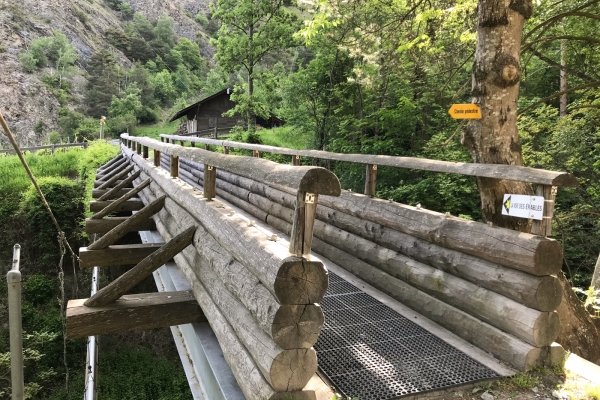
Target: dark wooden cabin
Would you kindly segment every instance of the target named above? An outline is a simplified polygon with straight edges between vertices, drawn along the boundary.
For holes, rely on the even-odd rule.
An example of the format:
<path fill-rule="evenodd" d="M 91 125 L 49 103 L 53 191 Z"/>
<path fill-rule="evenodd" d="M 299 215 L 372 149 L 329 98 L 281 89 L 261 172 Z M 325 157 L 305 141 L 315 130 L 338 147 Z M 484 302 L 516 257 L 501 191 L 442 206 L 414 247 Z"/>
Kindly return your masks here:
<path fill-rule="evenodd" d="M 235 126 L 244 126 L 245 122 L 243 116 L 237 114 L 232 117 L 224 117 L 223 114 L 235 107 L 235 104 L 230 98 L 233 89 L 228 88 L 216 93 L 189 106 L 179 111 L 169 121 L 173 121 L 183 117 L 187 117 L 187 134 L 199 133 L 200 135 L 205 134 L 211 134 L 216 127 L 219 133 L 227 132 Z M 256 116 L 255 120 L 257 127 L 270 128 L 282 126 L 285 122 L 272 114 L 269 119 L 264 119 Z"/>

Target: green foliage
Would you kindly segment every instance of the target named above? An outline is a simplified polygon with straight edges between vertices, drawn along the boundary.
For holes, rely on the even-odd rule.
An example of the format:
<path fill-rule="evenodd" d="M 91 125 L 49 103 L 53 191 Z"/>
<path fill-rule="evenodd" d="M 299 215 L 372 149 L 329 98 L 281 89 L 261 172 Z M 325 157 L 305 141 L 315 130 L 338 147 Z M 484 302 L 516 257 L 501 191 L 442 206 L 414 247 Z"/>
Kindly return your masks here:
<path fill-rule="evenodd" d="M 175 87 L 173 81 L 171 74 L 168 70 L 165 69 L 151 77 L 150 83 L 154 90 L 154 94 L 156 99 L 164 106 L 170 106 L 177 97 L 177 92 Z"/>
<path fill-rule="evenodd" d="M 31 73 L 35 71 L 38 63 L 38 61 L 34 56 L 32 52 L 28 51 L 22 53 L 19 59 L 23 67 L 26 72 Z"/>
<path fill-rule="evenodd" d="M 48 142 L 51 144 L 58 144 L 62 138 L 59 132 L 57 131 L 51 131 L 47 136 Z"/>
<path fill-rule="evenodd" d="M 44 66 L 50 61 L 54 65 L 61 75 L 65 75 L 77 60 L 78 56 L 76 50 L 68 41 L 65 35 L 58 30 L 53 30 L 53 36 L 35 39 L 27 50 L 20 55 L 20 60 L 24 69 L 30 73 L 36 70 L 36 68 Z"/>
<path fill-rule="evenodd" d="M 78 126 L 74 132 L 74 137 L 70 139 L 74 141 L 90 141 L 95 139 L 99 137 L 100 127 L 98 119 L 84 118 Z"/>
<path fill-rule="evenodd" d="M 159 140 L 160 134 L 174 134 L 179 126 L 180 121 L 176 120 L 176 121 L 164 123 L 159 124 L 150 126 L 138 126 L 136 129 L 135 135 L 140 136 L 146 136 L 155 139 Z"/>
<path fill-rule="evenodd" d="M 88 108 L 89 114 L 95 118 L 99 118 L 107 115 L 113 96 L 119 96 L 119 80 L 121 72 L 115 58 L 114 54 L 106 50 L 102 49 L 93 54 L 87 66 L 87 70 L 89 75 L 85 93 L 84 102 Z"/>
<path fill-rule="evenodd" d="M 134 11 L 129 2 L 122 2 L 119 6 L 118 8 L 122 15 L 124 19 L 130 19 L 134 16 Z"/>
<path fill-rule="evenodd" d="M 23 282 L 23 296 L 25 300 L 36 306 L 43 304 L 52 300 L 56 295 L 57 282 L 49 279 L 44 275 L 38 274 L 40 275 L 33 275 Z"/>
<path fill-rule="evenodd" d="M 43 121 L 39 121 L 35 124 L 34 128 L 34 132 L 38 134 L 40 134 L 42 133 L 46 126 L 44 122 Z"/>
<path fill-rule="evenodd" d="M 78 7 L 74 5 L 75 14 L 80 21 L 81 22 L 84 24 L 86 24 L 88 19 L 88 17 L 86 13 Z"/>
<path fill-rule="evenodd" d="M 38 183 L 56 218 L 61 224 L 61 228 L 65 233 L 67 240 L 71 243 L 76 243 L 79 239 L 79 227 L 84 217 L 83 200 L 85 196 L 85 187 L 79 183 L 72 180 L 60 177 L 47 177 L 38 179 Z M 35 188 L 31 186 L 25 193 L 20 206 L 20 211 L 25 217 L 32 236 L 32 241 L 41 254 L 44 265 L 55 265 L 58 261 L 60 255 L 56 229 Z"/>
<path fill-rule="evenodd" d="M 6 46 L 0 45 L 0 53 L 5 53 L 7 50 Z"/>
<path fill-rule="evenodd" d="M 61 107 L 58 112 L 59 117 L 58 124 L 61 133 L 61 137 L 64 139 L 68 137 L 74 137 L 78 128 L 84 122 L 84 117 L 82 113 L 72 110 L 66 107 Z"/>
<path fill-rule="evenodd" d="M 195 19 L 201 26 L 205 28 L 208 26 L 209 22 L 209 21 L 206 15 L 201 11 L 199 11 L 196 16 Z"/>

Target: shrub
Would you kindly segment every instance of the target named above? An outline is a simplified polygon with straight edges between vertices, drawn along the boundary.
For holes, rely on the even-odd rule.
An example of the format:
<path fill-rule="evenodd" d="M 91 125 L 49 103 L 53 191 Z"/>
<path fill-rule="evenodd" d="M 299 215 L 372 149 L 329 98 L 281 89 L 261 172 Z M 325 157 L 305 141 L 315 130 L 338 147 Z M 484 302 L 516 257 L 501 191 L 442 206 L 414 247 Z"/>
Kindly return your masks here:
<path fill-rule="evenodd" d="M 48 135 L 47 137 L 50 144 L 58 144 L 62 138 L 59 132 L 57 131 L 51 131 Z"/>
<path fill-rule="evenodd" d="M 43 275 L 33 275 L 23 282 L 24 299 L 36 306 L 48 302 L 54 297 L 55 293 L 56 282 Z"/>
<path fill-rule="evenodd" d="M 4 46 L 0 45 L 0 53 L 5 53 L 7 50 L 6 46 Z"/>
<path fill-rule="evenodd" d="M 31 51 L 26 51 L 22 53 L 20 57 L 20 61 L 23 67 L 26 72 L 31 73 L 35 71 L 38 61 L 33 55 Z"/>

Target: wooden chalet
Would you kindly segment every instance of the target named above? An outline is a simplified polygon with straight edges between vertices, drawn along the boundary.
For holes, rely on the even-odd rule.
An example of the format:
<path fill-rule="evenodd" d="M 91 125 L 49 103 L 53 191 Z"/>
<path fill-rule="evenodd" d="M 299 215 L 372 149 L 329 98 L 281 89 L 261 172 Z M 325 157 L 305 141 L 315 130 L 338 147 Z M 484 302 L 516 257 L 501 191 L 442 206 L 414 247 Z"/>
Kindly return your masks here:
<path fill-rule="evenodd" d="M 242 115 L 237 114 L 232 117 L 224 117 L 223 114 L 235 107 L 236 104 L 229 98 L 234 90 L 227 88 L 201 100 L 179 111 L 172 117 L 170 122 L 186 116 L 187 124 L 184 134 L 211 134 L 216 130 L 220 132 L 228 131 L 235 126 L 244 126 L 245 122 Z M 257 127 L 264 128 L 271 128 L 281 126 L 286 122 L 271 114 L 268 120 L 257 116 L 255 120 Z"/>

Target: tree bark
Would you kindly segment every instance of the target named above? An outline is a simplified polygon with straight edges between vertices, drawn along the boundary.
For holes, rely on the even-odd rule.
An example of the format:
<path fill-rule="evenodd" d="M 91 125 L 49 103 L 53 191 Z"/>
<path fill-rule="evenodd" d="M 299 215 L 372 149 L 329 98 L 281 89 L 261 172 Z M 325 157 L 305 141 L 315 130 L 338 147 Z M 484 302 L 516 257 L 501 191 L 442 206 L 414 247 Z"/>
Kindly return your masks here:
<path fill-rule="evenodd" d="M 517 104 L 521 74 L 520 56 L 521 38 L 524 22 L 531 16 L 533 7 L 531 0 L 479 0 L 477 39 L 472 79 L 472 101 L 481 107 L 482 119 L 470 121 L 463 132 L 461 142 L 469 151 L 474 163 L 523 165 L 523 161 L 517 125 Z M 533 194 L 531 187 L 527 183 L 478 177 L 477 181 L 480 192 L 483 220 L 499 226 L 526 232 L 530 229 L 528 220 L 501 215 L 503 195 L 507 193 L 522 194 Z"/>
<path fill-rule="evenodd" d="M 565 93 L 560 96 L 560 101 L 559 116 L 563 117 L 567 115 L 567 93 Z M 566 69 L 560 69 L 560 91 L 563 92 L 568 89 L 567 78 L 567 73 Z M 561 43 L 561 53 L 560 66 L 566 66 L 566 57 L 565 59 L 566 51 L 566 40 L 562 38 Z"/>

